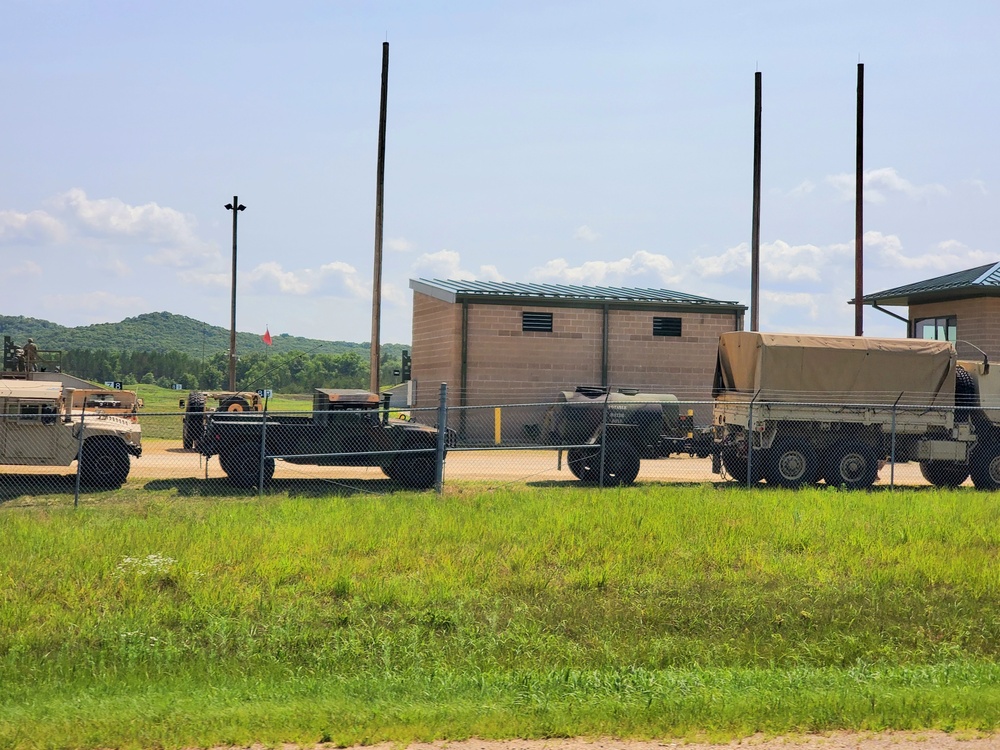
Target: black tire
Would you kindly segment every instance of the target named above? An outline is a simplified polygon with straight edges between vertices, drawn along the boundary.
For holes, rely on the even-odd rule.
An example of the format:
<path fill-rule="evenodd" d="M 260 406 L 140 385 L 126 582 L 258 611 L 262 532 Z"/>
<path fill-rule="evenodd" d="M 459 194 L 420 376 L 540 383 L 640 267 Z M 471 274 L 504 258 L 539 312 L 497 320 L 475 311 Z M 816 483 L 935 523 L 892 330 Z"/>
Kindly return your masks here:
<path fill-rule="evenodd" d="M 828 459 L 823 472 L 827 484 L 850 489 L 867 489 L 875 482 L 878 472 L 878 461 L 875 451 L 870 447 L 859 441 L 852 440 L 832 447 L 828 454 Z"/>
<path fill-rule="evenodd" d="M 600 450 L 592 448 L 570 448 L 567 455 L 567 465 L 572 474 L 581 481 L 587 483 L 597 482 L 599 478 L 600 456 Z"/>
<path fill-rule="evenodd" d="M 921 473 L 926 480 L 933 485 L 940 488 L 954 488 L 959 486 L 970 476 L 970 469 L 968 465 L 950 461 L 920 461 L 920 467 Z"/>
<path fill-rule="evenodd" d="M 808 441 L 800 438 L 788 437 L 777 440 L 767 454 L 764 469 L 765 479 L 769 485 L 793 488 L 813 484 L 819 476 L 819 460 L 815 450 Z"/>
<path fill-rule="evenodd" d="M 205 394 L 200 392 L 191 392 L 189 395 L 183 425 L 183 447 L 188 450 L 195 447 L 197 442 L 203 435 L 205 426 L 204 415 L 206 400 Z"/>
<path fill-rule="evenodd" d="M 80 469 L 81 482 L 88 487 L 107 489 L 119 488 L 127 479 L 130 468 L 130 458 L 124 445 L 118 439 L 104 438 L 90 438 L 83 443 L 82 458 Z"/>
<path fill-rule="evenodd" d="M 640 470 L 640 455 L 637 449 L 629 442 L 620 440 L 609 442 L 605 451 L 603 479 L 604 486 L 624 486 L 633 484 Z M 598 453 L 598 470 L 600 458 Z"/>
<path fill-rule="evenodd" d="M 734 445 L 727 445 L 720 450 L 720 458 L 727 475 L 735 482 L 745 486 L 748 482 L 748 457 L 745 443 Z M 755 484 L 760 481 L 763 474 L 762 465 L 764 457 L 763 452 L 758 449 L 754 451 L 752 464 Z"/>
<path fill-rule="evenodd" d="M 255 442 L 244 442 L 224 449 L 220 456 L 220 465 L 226 473 L 230 483 L 237 487 L 246 488 L 257 487 L 260 480 L 261 459 L 260 454 L 260 444 Z M 273 458 L 265 458 L 263 468 L 263 480 L 265 485 L 270 482 L 274 475 L 275 463 Z"/>
<path fill-rule="evenodd" d="M 981 444 L 972 451 L 971 458 L 971 478 L 976 489 L 994 491 L 1000 489 L 1000 443 L 992 442 L 988 445 Z"/>
<path fill-rule="evenodd" d="M 410 489 L 428 489 L 435 486 L 436 480 L 436 452 L 429 450 L 418 453 L 403 453 L 396 456 L 384 471 L 393 480 Z M 411 444 L 403 450 L 413 450 L 436 447 L 430 445 Z"/>
<path fill-rule="evenodd" d="M 234 412 L 243 412 L 251 410 L 249 404 L 245 399 L 237 397 L 238 398 L 230 398 L 224 401 L 220 404 L 219 411 Z"/>

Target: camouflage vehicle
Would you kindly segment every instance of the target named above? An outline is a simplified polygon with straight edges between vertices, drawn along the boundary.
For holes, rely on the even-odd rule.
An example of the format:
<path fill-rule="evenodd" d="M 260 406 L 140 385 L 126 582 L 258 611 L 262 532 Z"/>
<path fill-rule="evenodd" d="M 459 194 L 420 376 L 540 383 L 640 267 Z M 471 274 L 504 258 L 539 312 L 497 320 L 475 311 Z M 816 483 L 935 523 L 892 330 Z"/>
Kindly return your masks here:
<path fill-rule="evenodd" d="M 875 482 L 881 463 L 917 461 L 926 480 L 938 487 L 956 487 L 970 477 L 978 489 L 1000 490 L 1000 373 L 985 360 L 958 360 L 955 346 L 946 341 L 735 332 L 721 335 L 713 393 L 713 419 L 717 450 L 713 469 L 743 483 L 762 479 L 777 486 L 796 487 L 820 482 L 852 488 L 867 488 Z"/>
<path fill-rule="evenodd" d="M 80 480 L 89 487 L 106 489 L 120 487 L 126 480 L 130 470 L 130 456 L 141 457 L 141 428 L 129 418 L 107 414 L 87 414 L 73 409 L 74 389 L 64 387 L 58 381 L 0 380 L 0 464 L 31 466 L 69 466 L 79 458 Z"/>
<path fill-rule="evenodd" d="M 206 412 L 222 411 L 226 412 L 261 411 L 263 407 L 263 400 L 259 394 L 253 391 L 232 392 L 228 391 L 191 391 L 188 396 L 186 404 L 182 403 L 185 408 L 185 416 L 183 422 L 183 448 L 188 449 L 195 448 L 197 442 L 204 433 L 206 421 Z M 209 401 L 216 402 L 209 410 Z"/>
<path fill-rule="evenodd" d="M 387 409 L 381 409 L 378 394 L 360 390 L 338 389 L 316 389 L 313 395 L 313 412 L 292 414 L 219 411 L 208 414 L 204 436 L 197 441 L 198 450 L 207 457 L 218 455 L 220 464 L 232 484 L 242 487 L 257 486 L 262 476 L 265 483 L 273 477 L 276 456 L 289 463 L 331 466 L 378 466 L 390 478 L 407 487 L 421 489 L 433 486 L 436 478 L 437 429 L 408 420 L 390 417 Z"/>
<path fill-rule="evenodd" d="M 633 388 L 611 388 L 604 386 L 581 386 L 572 391 L 564 391 L 559 394 L 558 403 L 547 416 L 548 439 L 554 443 L 571 446 L 567 453 L 567 465 L 574 476 L 584 482 L 600 482 L 607 485 L 632 484 L 640 470 L 640 459 L 662 458 L 681 453 L 706 457 L 712 453 L 712 436 L 710 428 L 695 428 L 691 410 L 682 415 L 680 401 L 672 394 L 642 393 Z"/>

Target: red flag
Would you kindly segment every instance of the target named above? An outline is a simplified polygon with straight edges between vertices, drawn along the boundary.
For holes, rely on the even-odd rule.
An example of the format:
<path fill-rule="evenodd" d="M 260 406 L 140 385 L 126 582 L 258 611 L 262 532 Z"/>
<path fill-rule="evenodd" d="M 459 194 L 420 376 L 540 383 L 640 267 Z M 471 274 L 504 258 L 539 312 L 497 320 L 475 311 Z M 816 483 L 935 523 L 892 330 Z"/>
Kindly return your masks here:
<path fill-rule="evenodd" d="M 270 346 L 272 345 L 272 338 L 267 327 L 266 326 L 265 334 L 262 335 L 261 338 L 265 345 Z"/>

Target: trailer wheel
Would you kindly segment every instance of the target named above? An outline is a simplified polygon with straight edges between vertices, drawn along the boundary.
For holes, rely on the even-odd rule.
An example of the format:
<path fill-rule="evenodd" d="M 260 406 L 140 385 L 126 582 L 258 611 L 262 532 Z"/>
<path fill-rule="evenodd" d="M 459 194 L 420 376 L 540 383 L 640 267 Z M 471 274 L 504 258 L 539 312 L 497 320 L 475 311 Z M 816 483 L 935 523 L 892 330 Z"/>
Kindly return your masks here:
<path fill-rule="evenodd" d="M 737 445 L 727 445 L 720 450 L 720 458 L 727 475 L 735 482 L 741 485 L 746 485 L 748 481 L 748 454 L 744 443 Z M 759 482 L 762 475 L 761 464 L 764 457 L 758 448 L 754 451 L 753 462 L 754 483 Z"/>
<path fill-rule="evenodd" d="M 586 448 L 570 448 L 567 454 L 567 465 L 573 475 L 579 480 L 586 483 L 597 482 L 599 478 L 600 456 L 600 449 Z"/>
<path fill-rule="evenodd" d="M 246 441 L 225 449 L 223 454 L 220 454 L 220 465 L 226 473 L 230 483 L 237 487 L 246 488 L 257 487 L 259 482 L 261 462 L 260 451 L 260 443 Z M 265 458 L 264 463 L 263 480 L 265 485 L 273 478 L 275 463 L 273 458 Z"/>
<path fill-rule="evenodd" d="M 435 486 L 436 474 L 436 453 L 429 451 L 418 453 L 403 453 L 394 457 L 388 467 L 382 469 L 388 477 L 408 488 L 415 489 L 427 489 Z M 411 443 L 404 446 L 403 450 L 413 450 L 432 447 L 425 444 Z"/>
<path fill-rule="evenodd" d="M 853 489 L 865 489 L 871 486 L 876 480 L 878 471 L 878 463 L 873 449 L 859 441 L 850 441 L 839 446 L 834 446 L 829 456 L 829 461 L 823 473 L 827 484 Z"/>
<path fill-rule="evenodd" d="M 186 411 L 183 423 L 183 448 L 192 449 L 195 445 L 197 439 L 201 437 L 204 431 L 204 415 L 206 400 L 205 394 L 200 392 L 193 392 L 189 394 Z"/>
<path fill-rule="evenodd" d="M 816 451 L 806 440 L 798 438 L 783 438 L 776 442 L 768 452 L 764 468 L 765 477 L 768 484 L 790 488 L 814 483 L 819 474 L 819 461 Z"/>
<path fill-rule="evenodd" d="M 251 410 L 249 404 L 245 399 L 237 397 L 238 398 L 232 398 L 222 402 L 220 405 L 219 410 L 229 412 L 242 412 Z"/>
<path fill-rule="evenodd" d="M 92 438 L 85 441 L 82 450 L 82 462 L 80 468 L 81 482 L 89 487 L 104 489 L 115 489 L 121 486 L 127 478 L 130 468 L 129 456 L 123 444 L 118 440 L 103 438 Z"/>
<path fill-rule="evenodd" d="M 968 465 L 950 461 L 920 461 L 920 467 L 921 473 L 926 480 L 933 485 L 940 488 L 954 488 L 959 486 L 970 476 L 970 470 Z"/>
<path fill-rule="evenodd" d="M 988 445 L 981 445 L 974 449 L 971 456 L 971 478 L 976 488 L 982 490 L 1000 490 L 1000 444 L 992 443 Z"/>
<path fill-rule="evenodd" d="M 605 486 L 618 486 L 631 485 L 635 480 L 640 470 L 640 455 L 638 451 L 631 443 L 619 440 L 609 443 L 605 452 L 603 477 Z M 599 453 L 597 459 L 599 463 Z"/>

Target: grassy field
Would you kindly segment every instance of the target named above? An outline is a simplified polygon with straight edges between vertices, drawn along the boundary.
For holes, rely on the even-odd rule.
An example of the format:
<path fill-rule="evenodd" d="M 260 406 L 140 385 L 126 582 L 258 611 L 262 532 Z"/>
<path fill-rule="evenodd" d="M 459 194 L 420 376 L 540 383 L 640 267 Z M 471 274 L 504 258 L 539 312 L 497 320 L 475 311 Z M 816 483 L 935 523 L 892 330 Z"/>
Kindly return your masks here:
<path fill-rule="evenodd" d="M 856 493 L 827 490 L 749 492 L 713 486 L 491 491 L 460 485 L 445 493 L 208 499 L 129 488 L 90 500 L 74 512 L 71 499 L 0 509 L 0 747 L 39 748 L 180 747 L 287 742 L 343 744 L 456 738 L 609 735 L 633 737 L 734 736 L 841 729 L 995 729 L 1000 723 L 1000 509 L 994 495 L 962 490 Z"/>

